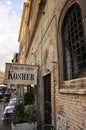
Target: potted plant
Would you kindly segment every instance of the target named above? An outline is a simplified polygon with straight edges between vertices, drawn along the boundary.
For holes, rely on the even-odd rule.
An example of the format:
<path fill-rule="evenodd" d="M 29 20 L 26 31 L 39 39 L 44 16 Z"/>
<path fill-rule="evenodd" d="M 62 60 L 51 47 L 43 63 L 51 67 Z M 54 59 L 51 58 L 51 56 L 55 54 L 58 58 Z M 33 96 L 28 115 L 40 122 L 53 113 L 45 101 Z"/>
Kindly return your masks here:
<path fill-rule="evenodd" d="M 37 122 L 36 124 L 37 118 L 37 113 L 36 106 L 34 105 L 29 105 L 25 107 L 23 101 L 18 101 L 18 103 L 16 103 L 14 108 L 12 120 L 12 130 L 28 130 L 26 129 L 33 130 L 35 128 L 36 130 L 37 126 Z"/>
<path fill-rule="evenodd" d="M 33 123 L 37 121 L 37 112 L 36 107 L 33 103 L 33 105 L 28 105 L 25 110 L 26 120 L 28 123 L 34 122 Z"/>
<path fill-rule="evenodd" d="M 15 105 L 12 118 L 12 122 L 14 125 L 17 124 L 21 123 L 26 122 L 25 115 L 25 110 L 23 101 L 19 100 Z"/>

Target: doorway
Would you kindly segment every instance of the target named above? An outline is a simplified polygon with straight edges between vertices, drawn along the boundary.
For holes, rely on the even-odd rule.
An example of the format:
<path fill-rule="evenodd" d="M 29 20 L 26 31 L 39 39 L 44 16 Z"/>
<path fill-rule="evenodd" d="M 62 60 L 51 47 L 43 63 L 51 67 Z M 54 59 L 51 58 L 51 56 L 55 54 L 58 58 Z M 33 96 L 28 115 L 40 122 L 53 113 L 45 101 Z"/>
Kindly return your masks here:
<path fill-rule="evenodd" d="M 44 119 L 45 119 L 44 123 L 47 124 L 51 124 L 51 74 L 46 74 L 48 75 L 44 76 L 43 80 L 44 78 Z"/>

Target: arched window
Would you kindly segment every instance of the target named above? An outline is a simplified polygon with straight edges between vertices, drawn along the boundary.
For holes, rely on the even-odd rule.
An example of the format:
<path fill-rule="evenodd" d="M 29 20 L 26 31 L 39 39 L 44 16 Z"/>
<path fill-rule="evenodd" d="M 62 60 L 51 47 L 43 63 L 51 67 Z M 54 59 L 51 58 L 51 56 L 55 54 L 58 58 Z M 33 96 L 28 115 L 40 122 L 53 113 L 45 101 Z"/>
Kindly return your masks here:
<path fill-rule="evenodd" d="M 82 18 L 81 10 L 78 4 L 76 3 L 72 5 L 68 10 L 64 18 L 62 26 L 62 43 L 63 49 L 62 47 L 63 51 L 63 72 L 64 70 L 63 74 L 64 80 L 68 80 L 82 77 L 86 76 L 86 47 L 85 38 L 84 29 L 83 25 Z"/>

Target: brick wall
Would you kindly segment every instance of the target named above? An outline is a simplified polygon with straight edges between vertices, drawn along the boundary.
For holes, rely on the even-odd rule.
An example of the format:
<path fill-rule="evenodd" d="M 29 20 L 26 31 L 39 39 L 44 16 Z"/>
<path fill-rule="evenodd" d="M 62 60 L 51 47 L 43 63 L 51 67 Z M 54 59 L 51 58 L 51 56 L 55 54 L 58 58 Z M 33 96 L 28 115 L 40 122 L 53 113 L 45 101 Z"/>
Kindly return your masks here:
<path fill-rule="evenodd" d="M 80 90 L 78 94 L 77 91 L 77 82 L 74 84 L 76 88 L 76 90 L 70 86 L 72 86 L 71 82 L 68 86 L 70 87 L 68 89 L 66 88 L 67 89 L 62 88 L 63 82 L 61 76 L 63 72 L 60 73 L 60 69 L 62 65 L 61 62 L 59 65 L 59 63 L 62 59 L 62 51 L 60 46 L 61 46 L 60 33 L 59 35 L 58 24 L 60 27 L 59 20 L 60 16 L 62 12 L 64 6 L 66 2 L 66 0 L 47 0 L 46 4 L 44 8 L 43 13 L 41 13 L 41 17 L 37 29 L 36 27 L 36 32 L 33 38 L 30 49 L 28 55 L 29 58 L 30 56 L 31 55 L 29 54 L 34 53 L 36 61 L 36 65 L 39 65 L 38 86 L 38 95 L 39 101 L 38 99 L 39 107 L 39 112 L 42 114 L 39 116 L 40 120 L 40 124 L 42 125 L 44 121 L 44 115 L 43 110 L 44 112 L 43 103 L 44 98 L 43 95 L 43 76 L 45 75 L 50 72 L 51 74 L 51 93 L 52 113 L 52 124 L 55 125 L 56 125 L 56 115 L 59 114 L 60 114 L 67 118 L 67 130 L 85 130 L 86 128 L 86 94 L 85 88 L 86 86 L 84 84 L 84 89 L 82 93 Z M 74 1 L 72 0 L 68 1 L 71 3 Z M 81 87 L 83 87 L 83 82 L 82 85 Z M 86 80 L 83 81 L 86 82 Z"/>

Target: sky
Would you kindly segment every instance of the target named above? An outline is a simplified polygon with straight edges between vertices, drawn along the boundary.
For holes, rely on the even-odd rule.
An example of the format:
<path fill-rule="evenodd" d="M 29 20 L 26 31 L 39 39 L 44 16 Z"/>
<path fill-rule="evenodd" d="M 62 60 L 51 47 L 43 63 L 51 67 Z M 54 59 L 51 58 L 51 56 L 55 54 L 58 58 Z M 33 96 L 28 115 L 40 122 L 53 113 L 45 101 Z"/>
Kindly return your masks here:
<path fill-rule="evenodd" d="M 18 38 L 19 34 L 20 24 L 21 22 L 22 12 L 24 0 L 0 0 L 0 69 L 1 71 L 5 71 L 5 63 L 11 63 L 13 58 L 14 53 L 17 52 L 18 52 L 19 48 Z"/>

